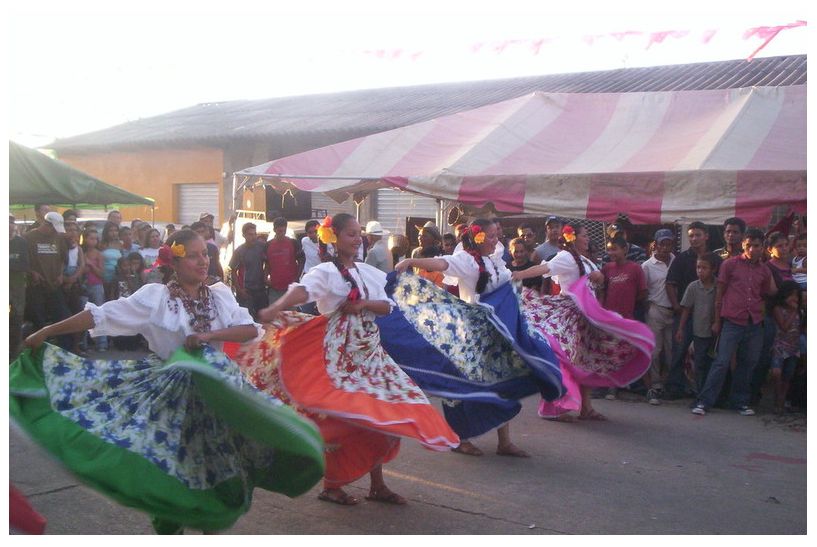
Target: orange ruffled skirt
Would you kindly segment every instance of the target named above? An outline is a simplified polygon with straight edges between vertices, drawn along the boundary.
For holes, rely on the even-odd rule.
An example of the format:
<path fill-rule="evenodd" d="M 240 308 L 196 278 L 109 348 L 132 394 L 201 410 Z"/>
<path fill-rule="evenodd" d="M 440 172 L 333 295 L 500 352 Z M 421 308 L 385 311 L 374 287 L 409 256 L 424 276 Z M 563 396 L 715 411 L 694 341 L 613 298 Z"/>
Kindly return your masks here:
<path fill-rule="evenodd" d="M 432 450 L 448 450 L 459 445 L 459 439 L 417 386 L 388 355 L 380 344 L 379 330 L 373 320 L 361 315 L 334 314 L 317 317 L 288 311 L 280 323 L 266 325 L 267 332 L 262 340 L 237 352 L 236 361 L 255 386 L 280 398 L 317 423 L 325 443 L 326 471 L 325 480 L 326 487 L 337 488 L 359 479 L 378 465 L 390 461 L 399 453 L 400 437 L 413 438 Z"/>

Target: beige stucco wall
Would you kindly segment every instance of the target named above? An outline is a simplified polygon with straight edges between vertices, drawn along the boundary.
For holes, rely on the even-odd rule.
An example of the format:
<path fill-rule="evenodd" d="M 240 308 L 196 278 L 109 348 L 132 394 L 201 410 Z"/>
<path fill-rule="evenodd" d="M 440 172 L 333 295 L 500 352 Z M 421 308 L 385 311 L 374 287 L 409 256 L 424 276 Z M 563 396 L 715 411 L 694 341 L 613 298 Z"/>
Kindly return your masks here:
<path fill-rule="evenodd" d="M 187 183 L 217 183 L 219 188 L 219 204 L 224 204 L 223 187 L 223 153 L 221 149 L 207 148 L 190 149 L 168 149 L 99 153 L 85 155 L 71 154 L 61 154 L 59 159 L 104 181 L 139 195 L 155 199 L 155 222 L 177 222 L 177 196 L 176 185 Z M 151 208 L 146 206 L 129 206 L 121 208 L 123 219 L 127 221 L 136 218 L 151 221 Z M 221 209 L 219 217 L 223 219 L 225 211 Z"/>

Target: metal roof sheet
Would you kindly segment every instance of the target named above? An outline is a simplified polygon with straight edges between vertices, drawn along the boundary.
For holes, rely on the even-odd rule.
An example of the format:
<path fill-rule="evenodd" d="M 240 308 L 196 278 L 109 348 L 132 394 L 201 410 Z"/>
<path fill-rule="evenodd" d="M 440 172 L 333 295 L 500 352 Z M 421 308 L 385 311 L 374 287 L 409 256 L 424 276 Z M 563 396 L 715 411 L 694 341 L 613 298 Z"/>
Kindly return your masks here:
<path fill-rule="evenodd" d="M 201 145 L 221 147 L 236 141 L 253 141 L 296 136 L 337 134 L 341 140 L 351 133 L 359 135 L 375 133 L 521 96 L 536 91 L 574 93 L 590 93 L 721 89 L 757 86 L 787 86 L 807 83 L 807 55 L 793 55 L 745 60 L 725 61 L 524 77 L 507 79 L 462 82 L 363 90 L 255 100 L 242 100 L 207 103 L 81 135 L 57 140 L 44 148 L 73 153 L 155 147 Z"/>

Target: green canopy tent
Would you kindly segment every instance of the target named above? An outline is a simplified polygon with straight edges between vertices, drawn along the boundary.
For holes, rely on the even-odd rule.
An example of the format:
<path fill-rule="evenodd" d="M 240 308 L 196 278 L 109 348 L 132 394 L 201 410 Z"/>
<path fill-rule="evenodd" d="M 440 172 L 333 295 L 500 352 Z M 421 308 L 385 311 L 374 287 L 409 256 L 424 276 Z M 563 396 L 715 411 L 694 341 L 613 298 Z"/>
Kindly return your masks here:
<path fill-rule="evenodd" d="M 10 206 L 14 209 L 28 208 L 37 203 L 47 203 L 51 205 L 87 209 L 114 207 L 125 205 L 146 205 L 154 207 L 153 199 L 134 194 L 102 181 L 64 163 L 53 159 L 41 153 L 13 142 L 9 140 L 9 174 Z"/>

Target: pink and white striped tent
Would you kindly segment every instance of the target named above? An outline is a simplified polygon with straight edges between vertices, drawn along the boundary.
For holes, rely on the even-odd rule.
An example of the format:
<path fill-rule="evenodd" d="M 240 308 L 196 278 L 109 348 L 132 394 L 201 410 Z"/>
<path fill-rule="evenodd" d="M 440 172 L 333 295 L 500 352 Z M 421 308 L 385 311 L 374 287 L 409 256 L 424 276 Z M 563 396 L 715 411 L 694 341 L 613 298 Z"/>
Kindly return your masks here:
<path fill-rule="evenodd" d="M 291 185 L 303 190 L 326 193 L 342 200 L 353 192 L 381 187 L 394 187 L 429 196 L 479 206 L 491 201 L 499 212 L 545 214 L 610 221 L 623 211 L 636 224 L 699 220 L 716 224 L 731 216 L 741 216 L 751 225 L 767 225 L 774 207 L 782 204 L 804 214 L 806 206 L 806 85 L 695 91 L 577 94 L 538 92 L 522 97 L 286 157 L 237 172 L 238 176 L 259 177 L 276 187 Z"/>

